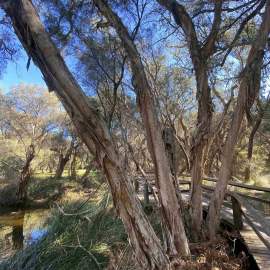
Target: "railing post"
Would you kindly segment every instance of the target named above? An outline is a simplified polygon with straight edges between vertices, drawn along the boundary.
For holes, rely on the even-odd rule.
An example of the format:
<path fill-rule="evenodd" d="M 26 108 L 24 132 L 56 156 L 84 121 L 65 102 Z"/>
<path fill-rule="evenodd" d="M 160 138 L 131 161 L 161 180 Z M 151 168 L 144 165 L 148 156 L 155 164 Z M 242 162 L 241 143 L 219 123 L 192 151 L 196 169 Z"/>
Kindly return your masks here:
<path fill-rule="evenodd" d="M 147 206 L 149 203 L 149 191 L 148 184 L 146 181 L 144 184 L 144 202 Z"/>
<path fill-rule="evenodd" d="M 233 213 L 233 216 L 235 229 L 240 230 L 243 228 L 242 212 L 240 203 L 239 203 L 237 199 L 232 196 L 231 197 Z"/>
<path fill-rule="evenodd" d="M 137 193 L 139 192 L 139 188 L 140 182 L 137 176 L 135 176 L 133 180 L 133 183 L 136 194 Z"/>

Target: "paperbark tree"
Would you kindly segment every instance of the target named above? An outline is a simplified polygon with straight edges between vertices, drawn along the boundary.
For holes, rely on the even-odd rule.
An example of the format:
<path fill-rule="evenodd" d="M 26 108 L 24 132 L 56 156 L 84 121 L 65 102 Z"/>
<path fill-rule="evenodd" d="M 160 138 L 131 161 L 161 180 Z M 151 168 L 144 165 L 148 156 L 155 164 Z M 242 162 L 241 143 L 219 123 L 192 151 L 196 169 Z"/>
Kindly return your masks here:
<path fill-rule="evenodd" d="M 111 8 L 105 0 L 93 0 L 93 1 L 101 13 L 115 30 L 118 34 L 128 57 L 133 76 L 133 80 L 132 82 L 136 92 L 137 97 L 137 101 L 146 131 L 146 136 L 149 150 L 155 167 L 156 185 L 158 192 L 161 208 L 161 212 L 165 228 L 167 245 L 169 254 L 175 256 L 178 254 L 186 256 L 190 254 L 188 243 L 181 215 L 181 209 L 177 197 L 176 190 L 176 186 L 172 177 L 163 141 L 159 122 L 154 107 L 153 99 L 151 93 L 151 88 L 148 81 L 141 58 L 132 38 L 127 29 L 119 17 Z"/>
<path fill-rule="evenodd" d="M 47 33 L 39 17 L 35 8 L 30 0 L 19 0 L 7 1 L 1 0 L 0 5 L 11 19 L 15 32 L 28 54 L 41 71 L 49 89 L 55 92 L 72 120 L 82 140 L 91 152 L 96 154 L 99 162 L 103 169 L 110 186 L 114 204 L 118 213 L 122 220 L 134 251 L 135 258 L 142 269 L 169 269 L 171 265 L 168 258 L 162 248 L 159 240 L 143 211 L 140 203 L 137 198 L 130 182 L 121 166 L 118 154 L 113 144 L 107 127 L 104 121 L 96 110 L 91 105 L 80 87 L 68 69 L 58 50 Z"/>
<path fill-rule="evenodd" d="M 270 30 L 270 1 L 268 0 L 265 5 L 265 11 L 262 18 L 262 22 L 257 32 L 257 35 L 249 52 L 245 67 L 240 75 L 240 84 L 236 107 L 235 106 L 232 122 L 228 133 L 221 160 L 221 167 L 219 173 L 219 179 L 218 181 L 210 202 L 208 216 L 208 226 L 210 239 L 214 239 L 216 235 L 216 231 L 219 224 L 220 211 L 224 198 L 228 182 L 230 178 L 235 146 L 238 138 L 239 132 L 245 113 L 249 114 L 249 112 L 259 92 L 260 87 L 261 75 L 265 46 L 266 46 Z"/>
<path fill-rule="evenodd" d="M 213 108 L 211 96 L 211 91 L 208 80 L 208 71 L 209 73 L 208 61 L 215 51 L 215 44 L 218 37 L 219 29 L 221 22 L 222 0 L 215 1 L 214 18 L 211 30 L 204 43 L 204 45 L 200 45 L 192 18 L 190 16 L 183 5 L 179 4 L 179 2 L 175 0 L 157 0 L 157 2 L 165 8 L 172 14 L 177 25 L 183 29 L 188 45 L 190 54 L 194 68 L 196 80 L 197 91 L 198 109 L 196 129 L 193 136 L 192 141 L 190 158 L 191 166 L 192 183 L 191 196 L 191 203 L 192 227 L 194 240 L 200 239 L 202 220 L 202 181 L 205 149 L 207 145 L 210 133 Z"/>
<path fill-rule="evenodd" d="M 2 124 L 4 124 L 10 136 L 12 136 L 18 143 L 17 149 L 22 148 L 24 151 L 23 163 L 20 169 L 17 194 L 18 200 L 23 201 L 27 198 L 27 190 L 30 178 L 30 172 L 33 159 L 35 159 L 44 144 L 44 142 L 48 137 L 48 133 L 54 129 L 54 125 L 53 123 L 58 114 L 57 105 L 57 99 L 49 95 L 44 89 L 34 85 L 28 86 L 22 84 L 15 87 L 5 94 L 2 105 L 6 116 L 2 120 Z"/>
<path fill-rule="evenodd" d="M 76 145 L 76 147 L 74 147 L 72 155 L 72 158 L 70 164 L 70 176 L 72 179 L 76 179 L 77 175 L 76 170 L 76 166 L 78 155 L 78 149 L 79 145 Z"/>
<path fill-rule="evenodd" d="M 35 150 L 34 145 L 31 144 L 28 148 L 26 152 L 26 158 L 25 163 L 20 173 L 19 185 L 17 195 L 18 199 L 21 201 L 25 200 L 27 197 L 27 189 L 28 183 L 30 179 L 30 169 L 31 163 L 35 156 Z"/>
<path fill-rule="evenodd" d="M 254 141 L 255 135 L 258 130 L 260 126 L 262 121 L 263 114 L 264 113 L 260 112 L 252 128 L 248 141 L 248 145 L 247 160 L 247 165 L 245 169 L 245 174 L 244 176 L 246 181 L 249 181 L 250 179 L 251 161 L 252 161 L 253 151 Z"/>
<path fill-rule="evenodd" d="M 65 167 L 68 161 L 69 161 L 72 154 L 72 152 L 74 148 L 74 141 L 72 140 L 69 147 L 66 152 L 65 154 L 61 152 L 59 154 L 57 168 L 54 176 L 56 179 L 61 178 Z"/>
<path fill-rule="evenodd" d="M 258 106 L 259 108 L 258 114 L 257 115 L 256 120 L 253 126 L 249 136 L 248 142 L 247 161 L 247 165 L 245 169 L 245 180 L 248 181 L 250 180 L 250 176 L 251 164 L 253 154 L 254 142 L 255 136 L 261 125 L 265 112 L 269 106 L 270 96 L 268 95 L 265 106 L 261 106 L 263 105 L 259 102 Z"/>

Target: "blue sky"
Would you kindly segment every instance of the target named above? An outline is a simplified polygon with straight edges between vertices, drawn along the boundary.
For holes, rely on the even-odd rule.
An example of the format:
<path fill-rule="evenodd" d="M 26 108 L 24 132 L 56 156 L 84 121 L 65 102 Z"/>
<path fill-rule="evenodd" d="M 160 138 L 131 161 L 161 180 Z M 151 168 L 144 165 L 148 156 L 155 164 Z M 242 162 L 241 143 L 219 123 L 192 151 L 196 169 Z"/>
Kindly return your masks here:
<path fill-rule="evenodd" d="M 7 68 L 0 78 L 0 89 L 5 90 L 3 91 L 8 91 L 11 86 L 17 85 L 21 83 L 30 84 L 37 84 L 45 86 L 45 83 L 42 78 L 42 75 L 38 68 L 34 65 L 32 61 L 29 70 L 27 71 L 26 67 L 28 59 L 28 58 L 26 54 L 22 49 L 22 56 L 15 62 L 9 62 Z"/>

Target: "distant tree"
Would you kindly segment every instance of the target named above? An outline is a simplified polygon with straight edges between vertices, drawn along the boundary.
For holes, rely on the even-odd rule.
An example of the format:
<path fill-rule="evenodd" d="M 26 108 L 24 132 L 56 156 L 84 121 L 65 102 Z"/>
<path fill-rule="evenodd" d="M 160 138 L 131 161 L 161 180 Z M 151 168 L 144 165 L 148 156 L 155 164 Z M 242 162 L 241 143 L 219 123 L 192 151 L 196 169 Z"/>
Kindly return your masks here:
<path fill-rule="evenodd" d="M 134 249 L 136 259 L 144 269 L 154 268 L 159 269 L 164 269 L 170 265 L 169 260 L 164 251 L 157 236 L 144 213 L 140 203 L 133 191 L 130 181 L 126 175 L 120 162 L 119 156 L 111 137 L 107 126 L 99 112 L 91 105 L 80 87 L 68 69 L 61 55 L 46 31 L 31 1 L 27 0 L 17 0 L 14 2 L 10 2 L 6 5 L 1 1 L 1 6 L 6 11 L 12 22 L 17 35 L 30 56 L 31 56 L 42 72 L 48 87 L 56 93 L 72 120 L 81 138 L 88 148 L 93 154 L 97 153 L 97 158 L 106 175 L 108 181 L 111 187 L 112 194 L 116 208 L 122 220 Z M 174 192 L 173 190 L 168 199 Z"/>
<path fill-rule="evenodd" d="M 57 117 L 59 109 L 58 102 L 55 97 L 51 95 L 43 89 L 37 86 L 31 85 L 18 85 L 10 90 L 4 97 L 2 108 L 4 111 L 5 118 L 2 119 L 2 123 L 5 127 L 6 133 L 12 139 L 9 144 L 16 143 L 23 149 L 22 154 L 24 157 L 24 163 L 21 169 L 18 190 L 18 198 L 21 200 L 25 199 L 27 194 L 27 188 L 30 177 L 30 173 L 31 163 L 42 147 L 48 135 L 56 126 L 54 121 Z"/>
<path fill-rule="evenodd" d="M 176 179 L 172 174 L 162 135 L 165 126 L 173 131 L 174 136 L 185 157 L 185 165 L 192 174 L 191 208 L 191 222 L 186 229 L 191 228 L 193 241 L 205 240 L 202 231 L 202 179 L 204 171 L 211 172 L 213 168 L 219 179 L 211 199 L 207 219 L 209 238 L 215 239 L 220 219 L 220 211 L 231 175 L 247 136 L 246 127 L 263 82 L 262 75 L 269 64 L 268 40 L 270 24 L 270 0 L 212 1 L 143 0 L 133 1 L 93 0 L 89 2 L 79 1 L 0 0 L 0 5 L 12 23 L 15 32 L 28 55 L 39 68 L 50 91 L 54 91 L 74 124 L 78 135 L 104 172 L 110 187 L 115 207 L 128 234 L 137 262 L 142 269 L 181 269 L 179 259 L 190 254 L 187 236 L 184 226 L 182 212 L 183 206 Z M 155 183 L 164 239 L 162 245 L 142 208 L 134 190 L 129 172 L 138 171 L 144 176 L 145 167 L 155 172 Z M 73 75 L 65 61 L 69 55 L 77 64 Z M 83 83 L 83 90 L 77 82 Z M 6 125 L 1 132 L 6 133 Z"/>

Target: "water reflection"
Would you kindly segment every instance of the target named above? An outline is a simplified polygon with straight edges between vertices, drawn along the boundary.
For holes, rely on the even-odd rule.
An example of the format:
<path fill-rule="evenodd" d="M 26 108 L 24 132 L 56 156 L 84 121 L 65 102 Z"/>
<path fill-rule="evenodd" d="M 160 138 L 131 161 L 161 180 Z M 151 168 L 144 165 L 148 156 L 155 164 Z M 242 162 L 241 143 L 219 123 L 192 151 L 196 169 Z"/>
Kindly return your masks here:
<path fill-rule="evenodd" d="M 39 240 L 46 235 L 47 231 L 46 229 L 45 222 L 48 216 L 49 212 L 48 210 L 36 210 L 24 212 L 26 211 L 13 212 L 6 215 L 0 215 L 0 260 L 6 257 L 16 250 L 22 249 L 23 247 L 34 243 Z"/>
<path fill-rule="evenodd" d="M 34 229 L 30 234 L 28 239 L 27 240 L 27 245 L 29 245 L 35 243 L 44 237 L 47 233 L 47 229 Z"/>
<path fill-rule="evenodd" d="M 13 249 L 16 250 L 22 249 L 23 247 L 24 238 L 23 233 L 23 225 L 19 225 L 21 226 L 13 226 L 12 231 L 12 237 Z"/>

